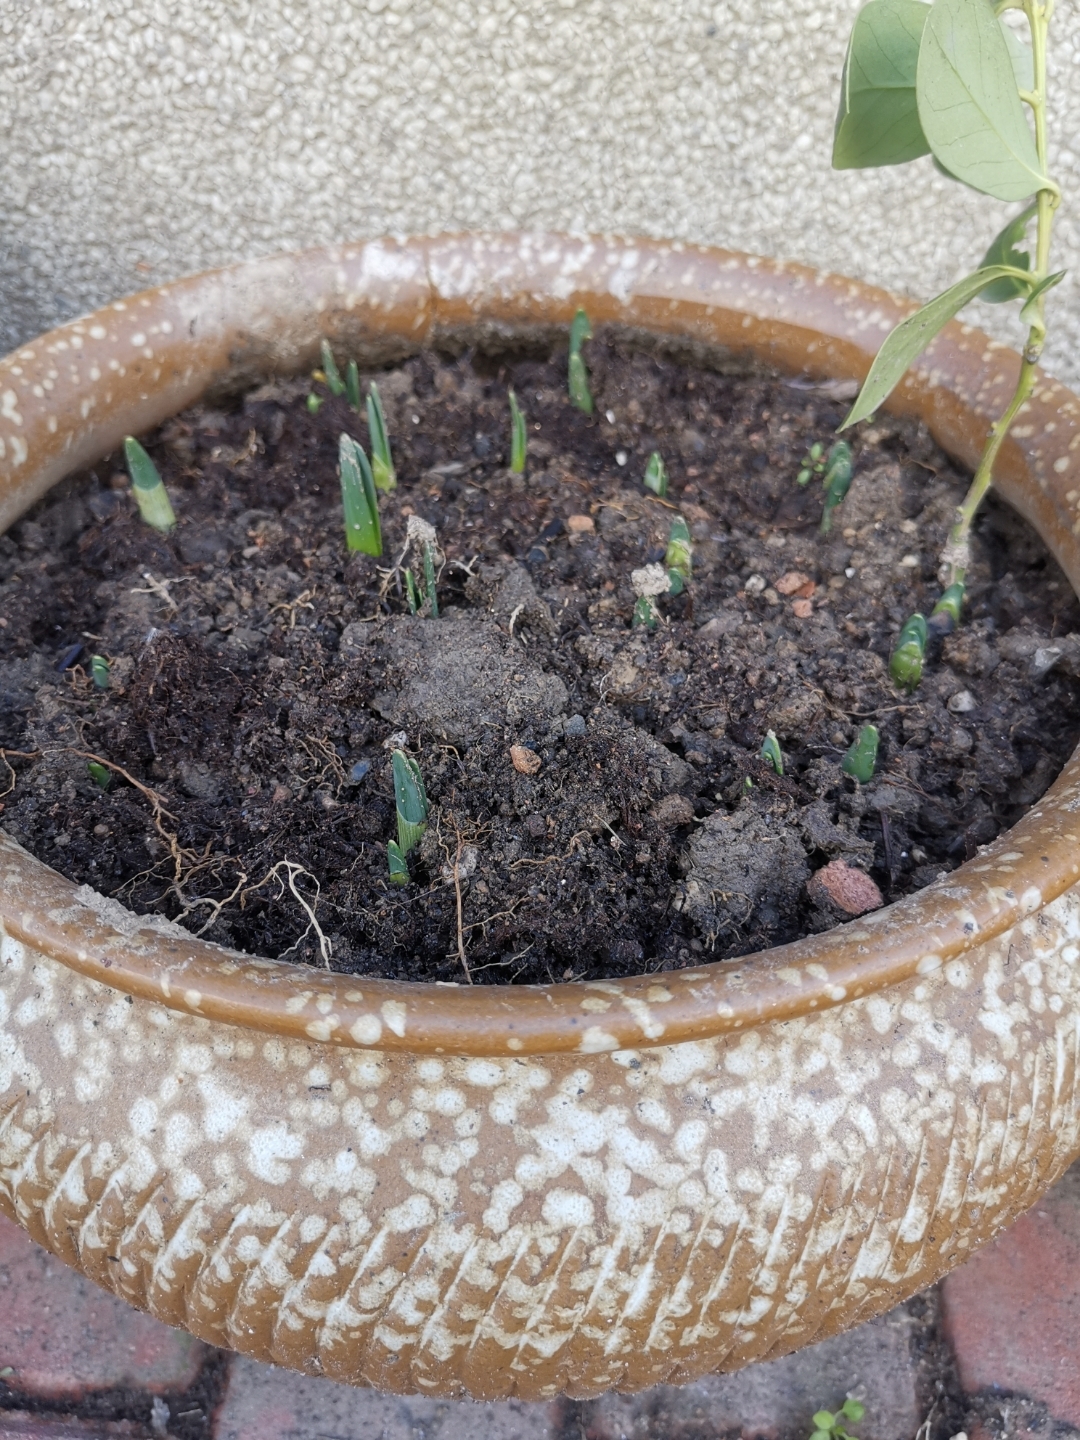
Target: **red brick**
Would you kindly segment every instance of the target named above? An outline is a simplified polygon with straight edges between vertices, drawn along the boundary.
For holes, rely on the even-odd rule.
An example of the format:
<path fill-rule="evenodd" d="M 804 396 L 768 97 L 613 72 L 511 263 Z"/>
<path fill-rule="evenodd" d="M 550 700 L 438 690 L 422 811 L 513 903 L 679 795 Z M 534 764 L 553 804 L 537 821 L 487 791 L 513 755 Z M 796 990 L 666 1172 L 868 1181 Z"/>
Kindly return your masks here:
<path fill-rule="evenodd" d="M 942 1287 L 943 1317 L 965 1393 L 1012 1391 L 1045 1405 L 1054 1419 L 1080 1428 L 1080 1365 L 1077 1358 L 1077 1337 L 1080 1333 L 1080 1170 L 1076 1168 L 1014 1226 L 947 1278 Z"/>
<path fill-rule="evenodd" d="M 0 1313 L 4 1316 L 0 1337 L 0 1371 L 10 1366 L 13 1373 L 4 1381 L 16 1394 L 54 1402 L 76 1399 L 86 1391 L 133 1386 L 152 1392 L 187 1388 L 194 1382 L 207 1349 L 185 1333 L 166 1326 L 103 1291 L 32 1242 L 21 1229 L 0 1214 Z"/>
<path fill-rule="evenodd" d="M 144 1437 L 146 1432 L 144 1427 L 127 1421 L 112 1422 L 62 1417 L 50 1417 L 18 1412 L 0 1411 L 0 1440 L 121 1440 L 125 1437 Z"/>
<path fill-rule="evenodd" d="M 917 1364 L 911 1348 L 912 1319 L 902 1306 L 877 1320 L 783 1358 L 754 1365 L 731 1375 L 712 1376 L 682 1387 L 658 1386 L 634 1396 L 607 1395 L 586 1407 L 585 1434 L 588 1440 L 704 1440 L 737 1434 L 747 1438 L 810 1434 L 812 1415 L 821 1408 L 836 1410 L 851 1392 L 867 1406 L 865 1419 L 852 1429 L 864 1440 L 910 1440 L 920 1425 Z"/>
<path fill-rule="evenodd" d="M 242 1357 L 234 1358 L 227 1393 L 215 1425 L 215 1440 L 275 1440 L 279 1437 L 333 1436 L 337 1440 L 414 1440 L 419 1435 L 438 1434 L 439 1440 L 548 1440 L 553 1434 L 560 1407 L 541 1403 L 449 1401 L 425 1397 L 401 1397 L 302 1376 Z"/>

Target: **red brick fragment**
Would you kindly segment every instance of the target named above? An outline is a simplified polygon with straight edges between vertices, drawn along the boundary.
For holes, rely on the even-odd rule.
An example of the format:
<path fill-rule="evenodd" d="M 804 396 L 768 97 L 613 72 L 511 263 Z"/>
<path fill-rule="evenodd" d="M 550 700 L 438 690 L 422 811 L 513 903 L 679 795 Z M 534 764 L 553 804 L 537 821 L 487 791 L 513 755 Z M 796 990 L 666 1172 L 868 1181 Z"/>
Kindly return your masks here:
<path fill-rule="evenodd" d="M 849 865 L 844 860 L 833 860 L 814 874 L 807 886 L 810 897 L 815 903 L 830 905 L 848 915 L 855 916 L 880 908 L 884 902 L 879 887 L 865 872 Z"/>

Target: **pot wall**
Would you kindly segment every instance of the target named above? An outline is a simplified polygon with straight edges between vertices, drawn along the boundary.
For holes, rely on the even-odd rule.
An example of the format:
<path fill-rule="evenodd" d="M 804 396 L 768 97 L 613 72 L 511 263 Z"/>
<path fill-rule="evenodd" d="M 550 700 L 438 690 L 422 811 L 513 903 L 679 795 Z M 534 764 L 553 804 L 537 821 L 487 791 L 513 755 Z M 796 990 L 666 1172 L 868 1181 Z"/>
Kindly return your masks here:
<path fill-rule="evenodd" d="M 514 227 L 652 234 L 791 258 L 930 296 L 975 265 L 1009 208 L 942 180 L 927 160 L 881 172 L 834 174 L 828 164 L 838 86 L 855 0 L 555 0 L 478 6 L 444 0 L 330 0 L 310 12 L 276 0 L 179 0 L 164 10 L 153 0 L 76 7 L 59 0 L 4 6 L 5 85 L 0 92 L 0 191 L 4 196 L 5 243 L 0 255 L 0 352 L 131 289 L 239 259 L 361 235 Z M 1059 6 L 1050 53 L 1053 165 L 1066 197 L 1080 195 L 1078 44 L 1071 10 Z M 1055 266 L 1071 272 L 1051 303 L 1050 369 L 1070 385 L 1080 382 L 1080 232 L 1067 210 L 1058 221 Z M 983 306 L 977 320 L 1015 344 L 1021 334 L 1003 307 Z"/>
<path fill-rule="evenodd" d="M 1077 1057 L 1080 1053 L 1080 766 L 1077 759 L 1018 827 L 939 885 L 861 921 L 758 957 L 631 981 L 518 989 L 404 986 L 234 956 L 71 885 L 0 836 L 0 1206 L 59 1256 L 131 1302 L 214 1342 L 309 1372 L 401 1391 L 527 1397 L 643 1388 L 778 1355 L 879 1313 L 950 1268 L 1036 1200 L 1080 1151 Z M 229 378 L 301 364 L 323 332 L 384 353 L 457 326 L 565 323 L 580 298 L 595 319 L 641 325 L 818 374 L 857 375 L 902 307 L 885 293 L 722 252 L 508 236 L 360 247 L 288 257 L 129 298 L 0 362 L 4 417 L 0 500 L 8 521 L 56 478 Z M 1031 517 L 1076 579 L 1080 408 L 1071 393 L 1044 381 L 1003 460 L 1002 488 Z M 954 324 L 896 398 L 925 417 L 953 453 L 969 456 L 1018 358 Z"/>

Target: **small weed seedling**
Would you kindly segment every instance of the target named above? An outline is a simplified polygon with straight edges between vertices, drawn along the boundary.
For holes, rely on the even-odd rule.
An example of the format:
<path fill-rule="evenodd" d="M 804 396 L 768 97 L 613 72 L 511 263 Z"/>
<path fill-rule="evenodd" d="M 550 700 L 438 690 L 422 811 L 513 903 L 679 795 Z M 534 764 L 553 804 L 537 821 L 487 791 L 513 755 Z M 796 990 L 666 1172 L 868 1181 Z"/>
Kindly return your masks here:
<path fill-rule="evenodd" d="M 132 493 L 144 522 L 166 534 L 176 526 L 176 518 L 168 495 L 156 466 L 146 451 L 136 439 L 128 435 L 124 442 L 124 452 L 132 484 Z"/>
<path fill-rule="evenodd" d="M 851 1436 L 846 1429 L 846 1423 L 858 1424 L 865 1417 L 865 1407 L 858 1401 L 848 1397 L 839 1411 L 834 1414 L 823 1410 L 816 1412 L 812 1418 L 812 1422 L 815 1428 L 809 1440 L 857 1440 L 857 1437 Z"/>
<path fill-rule="evenodd" d="M 855 740 L 846 752 L 841 762 L 842 770 L 863 784 L 868 783 L 874 776 L 877 766 L 879 742 L 879 732 L 873 724 L 866 724 L 861 727 Z"/>
<path fill-rule="evenodd" d="M 348 435 L 342 433 L 339 444 L 339 471 L 344 512 L 344 522 L 347 549 L 381 557 L 383 550 L 377 498 L 371 467 L 363 448 Z"/>
<path fill-rule="evenodd" d="M 388 865 L 391 882 L 399 884 L 409 883 L 407 857 L 420 842 L 426 829 L 429 810 L 429 804 L 420 768 L 416 761 L 399 748 L 392 751 L 392 770 L 394 783 L 397 829 L 397 840 L 388 842 Z"/>
<path fill-rule="evenodd" d="M 509 402 L 511 417 L 510 471 L 515 474 L 524 475 L 526 464 L 527 434 L 525 418 L 516 399 L 515 393 L 512 388 L 509 392 Z"/>
<path fill-rule="evenodd" d="M 824 508 L 820 527 L 821 533 L 826 534 L 831 530 L 832 520 L 832 512 L 840 505 L 847 494 L 852 481 L 852 453 L 849 445 L 843 441 L 838 441 L 829 451 L 827 466 L 823 478 L 825 493 Z"/>
<path fill-rule="evenodd" d="M 819 442 L 814 442 L 808 453 L 804 458 L 796 479 L 798 485 L 805 487 L 815 474 L 819 476 L 823 475 L 826 467 L 826 461 L 824 457 L 824 446 Z"/>
<path fill-rule="evenodd" d="M 871 416 L 886 400 L 905 373 L 943 327 L 977 296 L 993 303 L 1018 301 L 1027 336 L 1012 397 L 988 433 L 982 455 L 941 555 L 940 581 L 947 590 L 931 615 L 957 623 L 970 561 L 970 534 L 975 515 L 992 482 L 995 462 L 1015 417 L 1032 394 L 1046 335 L 1045 298 L 1065 273 L 1049 270 L 1052 222 L 1062 194 L 1048 172 L 1046 51 L 1054 0 L 1005 0 L 994 6 L 978 0 L 869 0 L 857 14 L 848 47 L 834 140 L 833 166 L 845 169 L 895 165 L 930 153 L 941 173 L 991 197 L 1024 206 L 991 243 L 978 268 L 896 326 L 881 346 L 842 429 Z M 914 615 L 901 629 L 891 674 L 900 686 L 913 689 L 921 675 L 928 630 Z M 1021 10 L 1027 22 L 1028 43 L 1005 24 L 1004 10 Z M 1037 228 L 1033 247 L 1026 237 L 1033 219 Z"/>
<path fill-rule="evenodd" d="M 91 657 L 91 677 L 96 688 L 103 690 L 108 689 L 110 681 L 110 669 L 107 658 L 96 654 Z"/>
<path fill-rule="evenodd" d="M 670 593 L 677 595 L 681 593 L 692 576 L 692 549 L 690 533 L 684 518 L 679 514 L 672 522 L 664 563 L 667 568 L 670 582 Z"/>
<path fill-rule="evenodd" d="M 376 488 L 385 491 L 396 489 L 396 477 L 388 437 L 384 412 L 376 383 L 371 382 L 366 407 L 372 456 L 371 465 Z"/>
<path fill-rule="evenodd" d="M 662 458 L 659 452 L 654 451 L 650 456 L 646 466 L 643 481 L 646 488 L 662 499 L 666 496 L 668 488 L 668 475 Z"/>
<path fill-rule="evenodd" d="M 577 408 L 590 415 L 594 413 L 594 401 L 589 387 L 588 374 L 582 352 L 583 342 L 592 338 L 593 334 L 590 321 L 584 309 L 579 308 L 572 321 L 570 331 L 568 370 L 568 385 L 571 402 Z"/>

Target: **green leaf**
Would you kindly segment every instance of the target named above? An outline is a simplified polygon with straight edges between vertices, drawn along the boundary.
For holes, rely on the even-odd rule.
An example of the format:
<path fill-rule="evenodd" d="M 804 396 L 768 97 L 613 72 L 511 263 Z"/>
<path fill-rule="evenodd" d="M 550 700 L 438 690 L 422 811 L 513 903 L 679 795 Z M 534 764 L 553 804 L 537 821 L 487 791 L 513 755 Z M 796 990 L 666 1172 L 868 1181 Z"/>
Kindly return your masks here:
<path fill-rule="evenodd" d="M 991 283 L 1006 276 L 1016 277 L 1011 267 L 998 265 L 981 268 L 958 282 L 896 326 L 881 346 L 852 408 L 840 428 L 845 428 L 873 414 L 890 394 L 911 364 L 949 320 Z"/>
<path fill-rule="evenodd" d="M 836 1419 L 832 1413 L 823 1410 L 814 1414 L 812 1418 L 812 1422 L 819 1430 L 830 1431 Z"/>
<path fill-rule="evenodd" d="M 837 169 L 865 168 L 903 163 L 928 153 L 930 148 L 919 121 L 916 93 L 916 79 L 920 42 L 930 7 L 919 0 L 870 0 L 858 14 L 852 30 L 841 83 L 841 102 L 835 125 L 832 165 Z"/>
<path fill-rule="evenodd" d="M 176 526 L 176 519 L 169 497 L 156 466 L 150 456 L 137 440 L 128 435 L 124 442 L 125 457 L 132 482 L 132 494 L 144 522 L 166 534 Z"/>
<path fill-rule="evenodd" d="M 1029 324 L 1033 323 L 1037 314 L 1037 305 L 1040 297 L 1060 283 L 1065 276 L 1067 272 L 1063 270 L 1047 276 L 1033 288 L 1020 312 L 1020 317 L 1023 322 Z"/>
<path fill-rule="evenodd" d="M 404 885 L 408 884 L 410 879 L 407 862 L 398 843 L 392 840 L 387 844 L 388 873 L 391 884 Z"/>
<path fill-rule="evenodd" d="M 346 389 L 345 383 L 342 379 L 333 352 L 327 340 L 323 339 L 321 343 L 321 355 L 322 367 L 328 387 L 335 396 L 341 395 Z"/>
<path fill-rule="evenodd" d="M 1016 86 L 1019 91 L 1033 92 L 1034 88 L 1034 66 L 1032 50 L 1030 44 L 1023 40 L 1021 36 L 999 18 L 999 22 L 1009 54 Z"/>
<path fill-rule="evenodd" d="M 1030 205 L 1003 228 L 993 240 L 981 263 L 980 268 L 998 264 L 1010 265 L 1025 271 L 1030 269 L 1030 255 L 1025 251 L 1018 250 L 1015 246 L 1025 238 L 1027 227 L 1037 208 L 1037 202 Z M 990 285 L 982 293 L 981 298 L 990 303 L 1001 303 L 1015 298 L 1024 292 L 1025 288 L 1020 281 L 1010 278 L 1005 278 Z"/>
<path fill-rule="evenodd" d="M 419 843 L 426 828 L 429 805 L 421 772 L 418 763 L 399 748 L 392 751 L 392 770 L 394 783 L 398 836 L 398 845 L 403 856 L 407 856 Z"/>
<path fill-rule="evenodd" d="M 1041 170 L 1033 136 L 1017 90 L 1009 48 L 998 21 L 986 0 L 934 0 L 920 46 L 916 83 L 919 122 L 934 155 L 949 172 L 976 189 L 1006 201 L 1020 200 L 1051 184 Z"/>
<path fill-rule="evenodd" d="M 845 1401 L 841 1413 L 854 1423 L 857 1423 L 863 1419 L 865 1415 L 865 1408 L 862 1403 L 855 1399 L 848 1397 Z"/>
<path fill-rule="evenodd" d="M 382 554 L 382 540 L 377 498 L 371 467 L 363 448 L 347 434 L 342 434 L 339 443 L 339 467 L 347 548 L 351 551 L 359 551 L 379 558 Z"/>
<path fill-rule="evenodd" d="M 367 415 L 372 456 L 371 462 L 375 485 L 379 490 L 389 491 L 396 488 L 396 475 L 389 442 L 384 412 L 377 386 L 372 381 L 367 399 Z"/>

